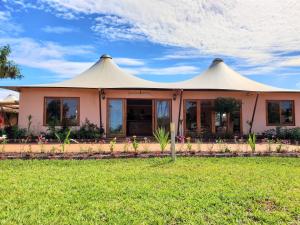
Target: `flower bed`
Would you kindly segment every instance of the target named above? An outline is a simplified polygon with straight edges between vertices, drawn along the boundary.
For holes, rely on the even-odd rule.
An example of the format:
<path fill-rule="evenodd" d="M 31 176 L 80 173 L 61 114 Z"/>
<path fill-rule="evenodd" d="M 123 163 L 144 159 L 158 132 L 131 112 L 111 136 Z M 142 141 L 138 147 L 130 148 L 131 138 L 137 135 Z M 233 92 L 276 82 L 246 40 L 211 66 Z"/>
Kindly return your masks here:
<path fill-rule="evenodd" d="M 136 150 L 134 149 L 131 143 L 114 143 L 101 143 L 79 144 L 6 144 L 0 146 L 0 158 L 4 159 L 11 158 L 44 158 L 48 159 L 57 158 L 67 159 L 70 158 L 74 159 L 103 158 L 109 158 L 154 157 L 164 157 L 170 155 L 170 144 L 167 145 L 166 151 L 162 152 L 158 143 L 141 143 Z M 192 155 L 199 156 L 207 156 L 224 157 L 243 156 L 270 155 L 291 156 L 298 157 L 300 153 L 300 146 L 280 143 L 281 144 L 270 143 L 260 144 L 256 144 L 255 151 L 252 151 L 248 144 L 230 144 L 222 142 L 215 143 L 194 143 L 184 144 L 176 143 L 176 150 L 178 156 L 188 156 Z"/>
<path fill-rule="evenodd" d="M 50 152 L 46 153 L 32 152 L 28 153 L 24 152 L 4 152 L 0 153 L 0 160 L 11 159 L 49 159 L 47 160 L 56 159 L 72 159 L 76 160 L 93 159 L 102 159 L 125 158 L 137 158 L 170 157 L 170 150 L 165 152 L 150 152 L 144 153 L 122 152 L 112 152 L 114 153 L 106 152 L 83 152 L 51 153 Z M 198 157 L 264 157 L 293 157 L 300 158 L 300 152 L 283 152 L 279 153 L 273 152 L 260 152 L 256 153 L 246 152 L 233 152 L 229 153 L 211 152 L 188 152 L 177 152 L 176 155 L 182 157 L 189 157 L 193 156 Z"/>
<path fill-rule="evenodd" d="M 35 144 L 0 144 L 0 152 L 37 152 L 42 153 L 46 152 L 53 153 L 60 152 L 58 153 L 77 152 L 132 152 L 136 153 L 151 152 L 160 152 L 160 145 L 157 143 L 148 143 L 146 144 L 140 143 L 138 147 L 135 151 L 131 143 L 125 143 L 89 143 L 67 144 Z M 175 146 L 177 152 L 222 152 L 251 152 L 251 147 L 247 144 L 236 144 L 221 142 L 219 143 L 196 143 L 184 144 L 176 143 L 176 148 Z M 280 143 L 261 143 L 256 145 L 255 152 L 300 152 L 300 146 L 296 145 Z M 170 150 L 170 144 L 168 144 L 165 150 Z"/>

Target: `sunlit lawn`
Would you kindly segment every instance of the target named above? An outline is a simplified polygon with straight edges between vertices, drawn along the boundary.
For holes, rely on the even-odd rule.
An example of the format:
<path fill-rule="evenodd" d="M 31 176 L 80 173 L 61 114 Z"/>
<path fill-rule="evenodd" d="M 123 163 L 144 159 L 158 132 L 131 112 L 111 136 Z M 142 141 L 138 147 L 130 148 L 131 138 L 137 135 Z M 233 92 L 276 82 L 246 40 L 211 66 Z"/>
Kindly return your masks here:
<path fill-rule="evenodd" d="M 167 159 L 142 159 L 67 161 L 0 161 L 0 224 L 148 224 L 263 224 L 300 224 L 300 159 L 288 158 L 180 158 L 174 164 Z"/>

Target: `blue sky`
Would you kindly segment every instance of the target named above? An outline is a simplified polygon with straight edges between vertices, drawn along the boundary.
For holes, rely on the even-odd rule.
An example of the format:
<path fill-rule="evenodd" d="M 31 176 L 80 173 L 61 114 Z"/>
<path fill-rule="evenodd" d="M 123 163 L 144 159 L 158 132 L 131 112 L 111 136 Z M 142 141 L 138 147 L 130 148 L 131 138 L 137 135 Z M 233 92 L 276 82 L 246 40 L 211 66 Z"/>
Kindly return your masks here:
<path fill-rule="evenodd" d="M 263 0 L 259 1 L 239 1 L 235 0 L 223 2 L 202 0 L 179 1 L 159 0 L 112 0 L 108 1 L 96 0 L 41 0 L 35 1 L 13 0 L 0 0 L 0 45 L 10 44 L 12 51 L 11 58 L 19 65 L 24 76 L 23 80 L 1 80 L 1 85 L 29 84 L 54 82 L 70 78 L 86 69 L 96 61 L 104 53 L 109 53 L 122 68 L 142 78 L 164 82 L 188 79 L 204 71 L 215 57 L 221 57 L 230 66 L 242 74 L 252 79 L 275 86 L 294 89 L 300 89 L 300 36 L 300 23 L 297 22 L 300 16 L 300 2 L 296 0 L 284 1 Z M 0 97 L 4 95 L 2 90 Z"/>

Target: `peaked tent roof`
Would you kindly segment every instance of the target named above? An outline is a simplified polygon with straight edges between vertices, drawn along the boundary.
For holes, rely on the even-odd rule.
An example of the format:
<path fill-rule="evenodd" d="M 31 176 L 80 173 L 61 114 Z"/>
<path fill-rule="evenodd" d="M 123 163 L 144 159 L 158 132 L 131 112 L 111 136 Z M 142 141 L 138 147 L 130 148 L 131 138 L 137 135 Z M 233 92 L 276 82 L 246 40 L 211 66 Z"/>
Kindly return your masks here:
<path fill-rule="evenodd" d="M 18 102 L 19 101 L 18 97 L 14 96 L 16 95 L 10 94 L 6 96 L 6 97 L 1 100 L 0 101 L 3 102 Z"/>
<path fill-rule="evenodd" d="M 104 54 L 100 58 L 95 64 L 88 69 L 77 76 L 71 79 L 61 82 L 48 85 L 46 86 L 50 87 L 67 87 L 90 88 L 159 88 L 157 83 L 139 78 L 124 71 L 113 61 L 111 56 Z"/>
<path fill-rule="evenodd" d="M 299 92 L 299 90 L 295 90 L 278 88 L 267 85 L 254 81 L 243 76 L 238 73 L 225 64 L 222 59 L 217 58 L 212 63 L 208 70 L 201 74 L 191 79 L 182 82 L 164 83 L 153 82 L 139 78 L 124 71 L 115 63 L 109 55 L 102 55 L 99 61 L 98 61 L 87 70 L 71 79 L 56 83 L 49 84 L 13 86 L 3 86 L 2 88 L 19 91 L 23 87 L 27 87 L 36 88 L 40 87 L 49 88 L 91 88 L 98 89 L 102 88 L 119 89 L 167 89 L 171 90 L 173 89 L 196 90 L 227 90 L 242 91 L 265 92 Z"/>
<path fill-rule="evenodd" d="M 216 58 L 205 72 L 191 79 L 185 81 L 174 83 L 173 87 L 177 88 L 186 89 L 192 89 L 199 90 L 197 89 L 216 90 L 230 90 L 243 91 L 266 92 L 278 92 L 293 91 L 288 89 L 283 89 L 270 86 L 254 81 L 243 76 L 232 69 L 228 65 L 224 63 L 222 59 Z"/>

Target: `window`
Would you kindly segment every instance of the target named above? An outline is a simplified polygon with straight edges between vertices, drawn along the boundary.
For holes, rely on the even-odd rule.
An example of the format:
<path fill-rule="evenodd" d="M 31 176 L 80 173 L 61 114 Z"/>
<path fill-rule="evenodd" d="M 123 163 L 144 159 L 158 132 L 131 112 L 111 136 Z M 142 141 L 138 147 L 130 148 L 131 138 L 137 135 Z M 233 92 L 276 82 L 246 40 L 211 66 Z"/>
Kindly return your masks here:
<path fill-rule="evenodd" d="M 276 125 L 274 126 L 281 125 L 294 125 L 295 121 L 294 120 L 294 101 L 292 100 L 273 100 L 271 101 L 267 101 L 267 125 Z"/>
<path fill-rule="evenodd" d="M 111 135 L 120 135 L 124 134 L 124 124 L 123 126 L 124 116 L 123 110 L 124 108 L 124 104 L 122 99 L 110 99 L 108 102 L 108 133 Z"/>
<path fill-rule="evenodd" d="M 168 131 L 169 131 L 170 127 L 171 116 L 170 115 L 170 101 L 168 100 L 156 100 L 156 120 L 157 124 L 156 128 L 161 127 Z"/>
<path fill-rule="evenodd" d="M 232 133 L 241 134 L 241 106 L 235 111 L 231 113 L 223 113 L 214 111 L 214 100 L 206 99 L 202 100 L 185 100 L 184 107 L 184 122 L 185 135 L 192 135 L 190 136 L 201 134 L 201 135 L 213 133 L 217 134 Z"/>
<path fill-rule="evenodd" d="M 191 101 L 189 100 L 185 102 L 185 128 L 187 133 L 196 133 L 197 131 L 197 123 L 198 125 L 197 118 L 197 101 Z"/>
<path fill-rule="evenodd" d="M 60 125 L 75 126 L 79 125 L 79 98 L 72 98 L 52 97 L 49 97 L 45 98 L 45 125 L 50 125 L 48 124 L 56 125 Z"/>

